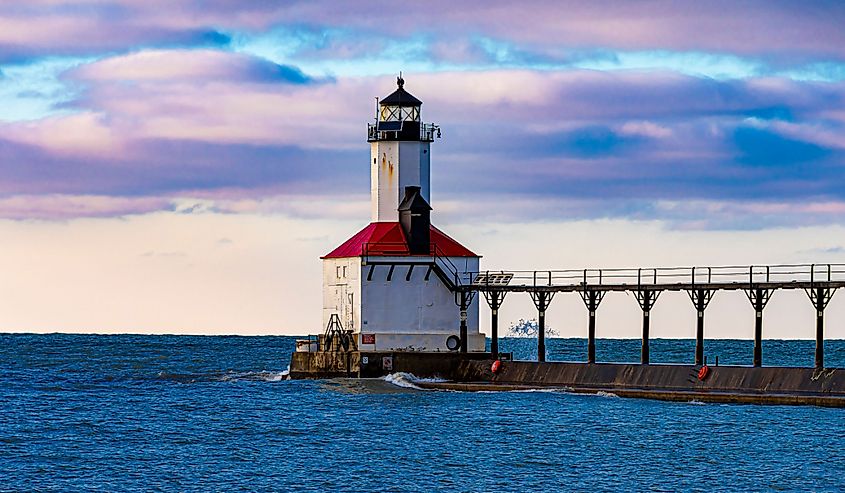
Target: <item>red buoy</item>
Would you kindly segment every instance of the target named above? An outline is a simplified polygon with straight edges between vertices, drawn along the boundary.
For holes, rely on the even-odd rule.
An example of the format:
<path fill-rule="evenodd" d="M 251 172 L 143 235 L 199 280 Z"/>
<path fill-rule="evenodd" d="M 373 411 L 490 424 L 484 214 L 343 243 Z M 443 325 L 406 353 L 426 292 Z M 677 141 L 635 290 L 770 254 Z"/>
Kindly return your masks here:
<path fill-rule="evenodd" d="M 701 382 L 702 381 L 706 378 L 709 372 L 709 368 L 706 364 L 700 368 L 700 369 L 698 373 L 698 378 Z"/>
<path fill-rule="evenodd" d="M 491 370 L 491 372 L 495 374 L 499 372 L 501 368 L 501 360 L 497 360 L 492 363 Z"/>

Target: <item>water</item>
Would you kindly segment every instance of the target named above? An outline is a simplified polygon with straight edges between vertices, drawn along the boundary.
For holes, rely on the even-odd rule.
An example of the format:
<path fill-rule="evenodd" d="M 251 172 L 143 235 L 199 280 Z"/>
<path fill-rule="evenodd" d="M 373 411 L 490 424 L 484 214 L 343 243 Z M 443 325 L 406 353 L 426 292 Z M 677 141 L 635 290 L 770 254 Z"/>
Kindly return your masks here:
<path fill-rule="evenodd" d="M 94 336 L 61 335 L 0 335 L 0 491 L 415 491 L 706 490 L 710 491 L 787 490 L 845 490 L 845 410 L 805 407 L 673 403 L 556 392 L 512 392 L 466 393 L 416 390 L 382 380 L 282 381 L 294 340 L 288 337 Z M 784 360 L 780 364 L 805 364 L 812 360 L 812 343 L 768 341 L 764 355 Z M 708 355 L 720 354 L 720 362 L 748 363 L 752 349 L 747 341 L 708 341 Z M 693 341 L 653 341 L 652 360 L 689 362 Z M 599 341 L 599 359 L 636 361 L 638 341 Z M 582 359 L 587 349 L 584 340 L 548 340 L 550 359 Z M 506 339 L 501 346 L 526 359 L 537 346 L 533 340 Z M 844 366 L 845 343 L 831 340 L 825 353 L 831 365 Z"/>

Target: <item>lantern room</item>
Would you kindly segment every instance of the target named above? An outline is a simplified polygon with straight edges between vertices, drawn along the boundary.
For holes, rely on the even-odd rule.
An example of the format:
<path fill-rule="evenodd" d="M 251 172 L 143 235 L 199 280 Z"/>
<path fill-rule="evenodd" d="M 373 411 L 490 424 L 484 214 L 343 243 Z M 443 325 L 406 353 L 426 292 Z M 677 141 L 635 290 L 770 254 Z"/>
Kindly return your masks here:
<path fill-rule="evenodd" d="M 439 137 L 439 128 L 434 125 L 421 123 L 421 108 L 422 102 L 404 89 L 404 80 L 400 75 L 397 79 L 397 89 L 392 93 L 378 102 L 376 112 L 376 122 L 369 125 L 368 139 L 370 142 L 382 140 L 405 141 L 418 141 L 431 142 L 435 136 Z"/>

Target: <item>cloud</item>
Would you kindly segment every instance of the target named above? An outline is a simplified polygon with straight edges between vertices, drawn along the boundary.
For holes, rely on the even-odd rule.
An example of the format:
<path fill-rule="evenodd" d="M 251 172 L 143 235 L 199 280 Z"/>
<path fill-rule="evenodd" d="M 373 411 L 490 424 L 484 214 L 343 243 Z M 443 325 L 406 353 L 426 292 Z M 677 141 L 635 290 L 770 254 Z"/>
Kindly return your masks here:
<path fill-rule="evenodd" d="M 138 84 L 149 82 L 164 81 L 170 84 L 205 81 L 226 82 L 280 83 L 305 84 L 313 80 L 295 67 L 277 64 L 266 60 L 246 55 L 212 50 L 147 50 L 141 52 L 108 58 L 82 66 L 66 74 L 67 78 L 81 82 L 120 82 Z"/>
<path fill-rule="evenodd" d="M 465 2 L 458 8 L 444 0 L 408 5 L 396 10 L 391 2 L 341 3 L 325 1 L 209 2 L 183 2 L 112 0 L 77 0 L 59 3 L 52 0 L 9 0 L 0 5 L 0 59 L 19 59 L 47 54 L 84 55 L 123 52 L 139 47 L 224 46 L 230 42 L 231 33 L 260 35 L 269 31 L 300 36 L 303 31 L 313 33 L 305 44 L 299 39 L 288 40 L 302 56 L 347 58 L 383 54 L 405 39 L 422 40 L 425 45 L 417 54 L 428 53 L 434 60 L 457 61 L 493 59 L 503 63 L 512 58 L 567 59 L 572 52 L 604 50 L 663 50 L 679 52 L 727 53 L 763 59 L 776 66 L 845 59 L 845 33 L 841 30 L 845 9 L 838 2 L 815 2 L 809 5 L 759 0 L 739 3 L 725 0 L 688 5 L 666 0 L 641 2 L 634 5 L 623 2 L 533 2 L 530 8 L 517 8 L 505 0 Z"/>
<path fill-rule="evenodd" d="M 512 3 L 502 1 L 465 3 L 458 9 L 446 1 L 404 6 L 402 10 L 391 9 L 389 2 L 371 2 L 365 7 L 356 4 L 334 6 L 332 17 L 325 16 L 326 4 L 321 2 L 298 3 L 294 7 L 277 12 L 276 23 L 293 22 L 361 32 L 361 38 L 377 33 L 400 38 L 425 33 L 437 39 L 458 37 L 463 34 L 501 40 L 527 51 L 542 52 L 556 46 L 593 49 L 649 50 L 694 51 L 714 53 L 732 53 L 772 59 L 782 63 L 824 57 L 842 60 L 845 55 L 845 35 L 840 28 L 845 9 L 837 2 L 819 2 L 810 6 L 779 2 L 754 1 L 741 3 L 721 1 L 689 5 L 666 0 L 630 3 L 608 1 L 590 2 L 533 2 L 531 7 L 515 10 Z M 459 46 L 458 52 L 467 50 Z"/>
<path fill-rule="evenodd" d="M 478 196 L 552 197 L 564 202 L 592 200 L 611 215 L 669 215 L 654 206 L 661 201 L 817 203 L 842 201 L 845 194 L 836 184 L 845 180 L 841 140 L 845 121 L 830 105 L 844 99 L 845 83 L 824 83 L 768 77 L 725 81 L 668 73 L 506 70 L 409 74 L 406 87 L 423 101 L 423 119 L 441 123 L 444 137 L 433 145 L 433 176 L 438 198 L 466 197 L 467 183 Z M 338 194 L 367 194 L 369 166 L 364 122 L 372 115 L 372 95 L 384 96 L 395 88 L 392 77 L 313 78 L 294 67 L 285 68 L 250 55 L 214 51 L 173 49 L 145 51 L 109 57 L 73 68 L 62 77 L 79 91 L 63 108 L 72 113 L 35 121 L 0 124 L 0 194 L 11 196 L 44 194 L 120 197 L 160 197 L 167 208 L 178 198 L 208 199 L 212 211 L 276 211 L 313 217 L 339 213 L 336 207 L 315 208 L 282 205 L 286 197 L 309 196 L 314 203 L 328 202 Z M 564 206 L 553 214 L 592 217 L 593 212 Z M 728 224 L 751 224 L 717 214 L 707 227 L 721 217 Z"/>
<path fill-rule="evenodd" d="M 0 217 L 8 219 L 47 220 L 66 220 L 84 217 L 116 217 L 141 214 L 169 209 L 171 205 L 169 200 L 159 197 L 119 197 L 84 195 L 49 194 L 45 195 L 16 195 L 4 197 L 0 197 Z"/>
<path fill-rule="evenodd" d="M 562 221 L 583 220 L 660 221 L 665 229 L 684 231 L 758 231 L 785 227 L 796 228 L 814 226 L 844 225 L 845 200 L 811 201 L 725 199 L 653 199 L 645 197 L 618 196 L 610 202 L 606 198 L 567 196 L 557 196 L 524 193 L 503 195 L 492 198 L 476 195 L 462 201 L 451 199 L 435 203 L 432 219 L 437 225 L 476 221 L 511 226 L 518 224 L 533 224 L 535 229 L 547 224 Z"/>
<path fill-rule="evenodd" d="M 216 192 L 237 194 L 241 197 L 293 191 L 314 193 L 342 186 L 365 189 L 367 177 L 340 163 L 367 162 L 366 148 L 358 152 L 327 150 L 317 151 L 288 146 L 257 146 L 245 144 L 215 144 L 181 140 L 141 140 L 128 145 L 123 152 L 112 155 L 86 155 L 58 154 L 47 149 L 0 140 L 0 195 L 69 194 L 133 197 L 149 195 L 178 196 Z"/>
<path fill-rule="evenodd" d="M 619 133 L 623 135 L 638 136 L 656 139 L 661 139 L 671 137 L 673 133 L 670 128 L 647 121 L 629 121 L 622 124 L 619 128 Z"/>

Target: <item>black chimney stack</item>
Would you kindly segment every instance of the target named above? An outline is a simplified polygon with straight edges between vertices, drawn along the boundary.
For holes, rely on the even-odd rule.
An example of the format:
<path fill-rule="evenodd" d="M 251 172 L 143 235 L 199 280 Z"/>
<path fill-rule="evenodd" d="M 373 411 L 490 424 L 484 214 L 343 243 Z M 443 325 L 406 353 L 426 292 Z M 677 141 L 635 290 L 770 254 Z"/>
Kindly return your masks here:
<path fill-rule="evenodd" d="M 418 255 L 430 255 L 430 215 L 431 207 L 420 194 L 420 187 L 416 186 L 409 186 L 405 188 L 405 196 L 398 208 L 400 221 L 402 227 L 407 241 L 410 253 Z"/>

